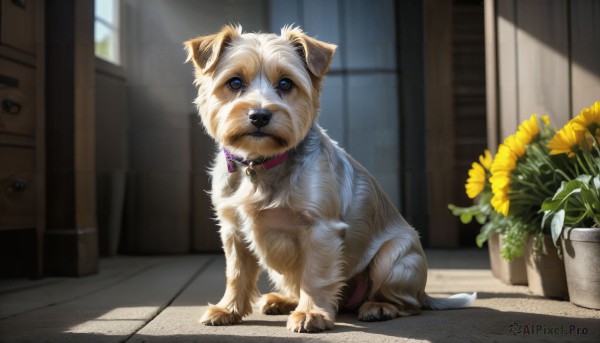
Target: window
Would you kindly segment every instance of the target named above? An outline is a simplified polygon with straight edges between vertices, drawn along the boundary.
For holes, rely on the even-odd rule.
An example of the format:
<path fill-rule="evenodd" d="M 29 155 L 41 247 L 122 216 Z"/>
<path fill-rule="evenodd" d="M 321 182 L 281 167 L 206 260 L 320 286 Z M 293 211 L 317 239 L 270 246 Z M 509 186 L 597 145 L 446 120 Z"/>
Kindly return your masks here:
<path fill-rule="evenodd" d="M 119 37 L 119 0 L 95 0 L 95 25 L 94 29 L 95 43 L 95 56 L 116 64 L 120 64 Z"/>

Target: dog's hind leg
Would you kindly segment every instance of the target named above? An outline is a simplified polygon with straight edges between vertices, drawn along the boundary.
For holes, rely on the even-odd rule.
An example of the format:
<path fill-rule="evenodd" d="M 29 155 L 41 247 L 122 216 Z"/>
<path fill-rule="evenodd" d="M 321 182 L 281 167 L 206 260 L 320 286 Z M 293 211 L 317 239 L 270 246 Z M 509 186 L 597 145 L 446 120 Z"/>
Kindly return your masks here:
<path fill-rule="evenodd" d="M 259 305 L 262 313 L 268 315 L 290 314 L 298 305 L 298 298 L 299 290 L 295 280 L 286 279 L 283 276 L 272 269 L 267 269 L 268 273 L 272 283 L 278 291 L 262 295 Z"/>
<path fill-rule="evenodd" d="M 424 290 L 427 274 L 427 268 L 422 249 L 413 240 L 416 236 L 409 232 L 408 236 L 403 234 L 390 239 L 382 244 L 369 266 L 369 276 L 372 287 L 366 302 L 362 304 L 358 311 L 358 319 L 362 321 L 382 321 L 404 316 L 420 314 L 421 300 L 424 296 Z"/>
<path fill-rule="evenodd" d="M 269 293 L 264 295 L 261 301 L 261 312 L 267 315 L 271 315 L 290 314 L 298 305 L 298 298 L 285 296 L 281 294 L 277 293 Z"/>

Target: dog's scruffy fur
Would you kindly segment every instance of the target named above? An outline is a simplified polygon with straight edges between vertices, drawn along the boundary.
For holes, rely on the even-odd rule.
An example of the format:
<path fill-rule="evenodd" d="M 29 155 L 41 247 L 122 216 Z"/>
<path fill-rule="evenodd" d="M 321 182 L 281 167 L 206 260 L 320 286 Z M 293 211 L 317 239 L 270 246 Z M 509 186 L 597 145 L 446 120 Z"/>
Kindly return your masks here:
<path fill-rule="evenodd" d="M 331 63 L 336 46 L 308 37 L 299 27 L 283 27 L 281 35 L 269 34 L 243 33 L 241 27 L 225 26 L 219 33 L 186 41 L 184 45 L 195 66 L 195 83 L 199 89 L 196 104 L 206 131 L 220 146 L 212 171 L 212 200 L 220 225 L 220 232 L 226 259 L 227 284 L 224 296 L 216 305 L 210 305 L 200 321 L 209 325 L 235 324 L 252 312 L 252 305 L 260 296 L 256 283 L 261 267 L 267 270 L 271 280 L 280 293 L 263 295 L 261 311 L 266 314 L 289 314 L 287 329 L 297 332 L 315 332 L 332 329 L 338 309 L 358 309 L 358 319 L 365 321 L 378 321 L 417 314 L 423 309 L 447 309 L 468 306 L 474 301 L 475 295 L 460 294 L 446 299 L 433 299 L 424 292 L 427 275 L 426 260 L 417 233 L 403 218 L 368 171 L 335 144 L 317 123 L 321 85 Z M 267 170 L 257 168 L 255 180 L 247 176 L 244 164 L 268 161 L 288 153 L 287 159 Z M 250 112 L 268 113 L 267 117 L 251 118 Z M 238 160 L 233 162 L 221 149 Z"/>

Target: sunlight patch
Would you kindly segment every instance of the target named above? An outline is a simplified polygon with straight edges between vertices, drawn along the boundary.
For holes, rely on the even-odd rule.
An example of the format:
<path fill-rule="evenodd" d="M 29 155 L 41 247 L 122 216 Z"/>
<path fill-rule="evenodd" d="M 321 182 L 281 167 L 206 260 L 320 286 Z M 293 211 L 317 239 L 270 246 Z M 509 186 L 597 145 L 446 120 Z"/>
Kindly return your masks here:
<path fill-rule="evenodd" d="M 142 327 L 159 312 L 160 308 L 156 306 L 141 306 L 137 307 L 122 307 L 113 309 L 98 317 L 84 322 L 68 329 L 64 332 L 75 333 L 97 333 L 107 335 L 122 335 L 131 333 Z"/>

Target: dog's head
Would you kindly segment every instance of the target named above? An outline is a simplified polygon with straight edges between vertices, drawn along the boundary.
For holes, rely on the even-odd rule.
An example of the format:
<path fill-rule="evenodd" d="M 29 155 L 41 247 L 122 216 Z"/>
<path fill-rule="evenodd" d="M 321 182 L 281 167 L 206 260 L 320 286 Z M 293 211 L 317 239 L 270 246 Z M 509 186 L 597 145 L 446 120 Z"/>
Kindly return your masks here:
<path fill-rule="evenodd" d="M 235 154 L 248 158 L 267 157 L 278 155 L 296 146 L 306 135 L 318 115 L 319 105 L 320 84 L 328 70 L 336 47 L 307 36 L 300 28 L 284 27 L 280 36 L 272 34 L 243 33 L 241 27 L 225 26 L 221 31 L 213 35 L 197 37 L 184 43 L 190 61 L 195 65 L 195 82 L 199 89 L 196 105 L 208 134 Z"/>

